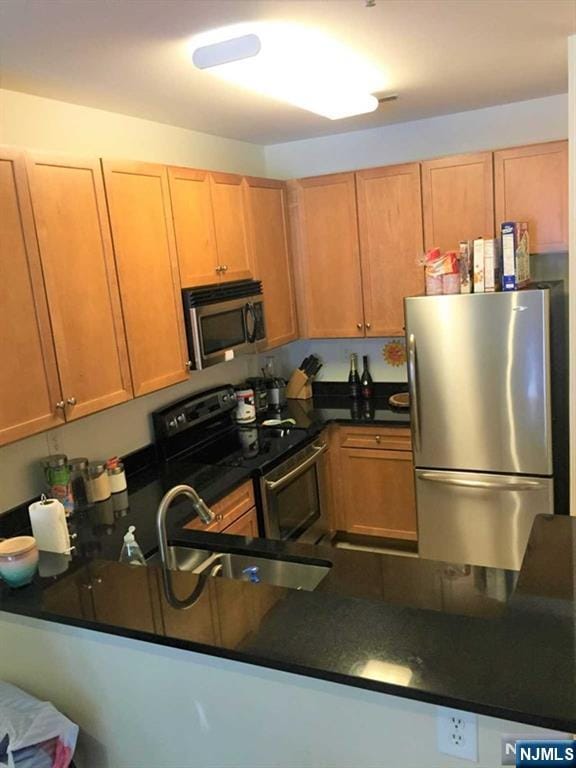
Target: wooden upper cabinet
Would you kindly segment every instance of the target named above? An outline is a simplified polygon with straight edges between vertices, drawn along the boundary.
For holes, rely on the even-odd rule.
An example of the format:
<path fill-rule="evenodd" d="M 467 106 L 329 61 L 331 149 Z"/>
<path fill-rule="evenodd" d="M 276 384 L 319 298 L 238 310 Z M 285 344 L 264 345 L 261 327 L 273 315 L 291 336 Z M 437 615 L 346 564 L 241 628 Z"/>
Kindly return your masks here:
<path fill-rule="evenodd" d="M 245 217 L 244 195 L 242 182 L 244 178 L 235 174 L 217 173 L 210 173 L 212 207 L 217 250 L 221 279 L 225 281 L 248 279 L 252 278 L 252 267 L 248 245 Z"/>
<path fill-rule="evenodd" d="M 298 255 L 298 285 L 302 310 L 302 319 L 306 336 L 313 338 L 364 337 L 364 321 L 354 172 L 331 175 L 301 179 L 295 182 L 297 223 L 296 236 Z"/>
<path fill-rule="evenodd" d="M 501 150 L 494 153 L 496 223 L 498 228 L 503 221 L 527 221 L 529 228 L 531 253 L 559 252 L 568 250 L 568 141 L 560 141 Z"/>
<path fill-rule="evenodd" d="M 427 250 L 438 246 L 442 251 L 458 250 L 459 242 L 477 237 L 494 238 L 494 224 L 493 161 L 491 152 L 483 152 L 442 158 L 422 163 L 422 184 L 424 215 L 425 246 Z"/>
<path fill-rule="evenodd" d="M 418 163 L 365 170 L 356 174 L 366 336 L 399 336 L 404 334 L 404 297 L 422 293 L 424 289 L 424 278 L 423 267 L 416 262 L 423 252 L 423 242 L 420 167 Z"/>
<path fill-rule="evenodd" d="M 265 305 L 265 317 L 268 347 L 278 346 L 298 338 L 298 328 L 295 301 L 294 284 L 291 265 L 288 232 L 286 193 L 285 185 L 279 181 L 249 177 L 246 181 L 246 199 L 248 231 L 251 253 L 256 277 L 263 282 Z"/>
<path fill-rule="evenodd" d="M 182 287 L 190 287 L 218 282 L 220 278 L 219 265 L 212 209 L 210 176 L 208 171 L 185 168 L 168 167 L 168 174 L 177 253 Z"/>
<path fill-rule="evenodd" d="M 64 423 L 64 410 L 56 408 L 61 396 L 46 300 L 30 202 L 24 156 L 16 151 L 0 147 L 0 358 L 0 445 Z"/>
<path fill-rule="evenodd" d="M 180 283 L 174 237 L 167 172 L 164 166 L 142 163 L 103 161 L 104 174 L 126 329 L 134 392 L 138 396 L 186 380 L 188 374 Z"/>
<path fill-rule="evenodd" d="M 132 397 L 125 338 L 100 165 L 97 160 L 47 156 L 31 154 L 27 158 L 32 203 L 37 232 L 62 392 L 67 420 L 77 418 L 123 402 Z"/>

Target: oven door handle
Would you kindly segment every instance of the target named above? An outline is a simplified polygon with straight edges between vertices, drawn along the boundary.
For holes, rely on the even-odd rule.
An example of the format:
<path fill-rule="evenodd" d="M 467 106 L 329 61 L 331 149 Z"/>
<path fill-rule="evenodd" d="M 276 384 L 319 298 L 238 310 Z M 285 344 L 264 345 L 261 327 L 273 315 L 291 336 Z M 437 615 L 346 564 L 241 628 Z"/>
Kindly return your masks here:
<path fill-rule="evenodd" d="M 275 481 L 265 480 L 266 488 L 271 491 L 275 491 L 278 490 L 292 480 L 300 475 L 316 462 L 319 456 L 327 450 L 327 444 L 325 443 L 319 446 L 313 445 L 314 453 L 306 459 L 298 466 L 290 471 L 280 479 Z"/>

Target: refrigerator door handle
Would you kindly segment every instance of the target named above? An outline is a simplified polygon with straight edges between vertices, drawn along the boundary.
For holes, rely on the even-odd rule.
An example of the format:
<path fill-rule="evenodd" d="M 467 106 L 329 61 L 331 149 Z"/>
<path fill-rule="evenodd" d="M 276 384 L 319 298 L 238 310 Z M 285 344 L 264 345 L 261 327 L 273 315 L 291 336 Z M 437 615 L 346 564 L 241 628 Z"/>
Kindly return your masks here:
<path fill-rule="evenodd" d="M 418 394 L 416 364 L 416 342 L 414 334 L 410 333 L 408 341 L 408 362 L 409 384 L 409 390 L 411 409 L 411 416 L 413 431 L 414 449 L 419 451 L 420 445 L 420 424 Z"/>
<path fill-rule="evenodd" d="M 447 485 L 495 491 L 527 491 L 540 490 L 546 487 L 545 483 L 535 480 L 521 480 L 513 482 L 502 482 L 462 479 L 454 477 L 448 477 L 444 475 L 430 472 L 420 472 L 417 478 L 429 482 L 433 482 Z"/>

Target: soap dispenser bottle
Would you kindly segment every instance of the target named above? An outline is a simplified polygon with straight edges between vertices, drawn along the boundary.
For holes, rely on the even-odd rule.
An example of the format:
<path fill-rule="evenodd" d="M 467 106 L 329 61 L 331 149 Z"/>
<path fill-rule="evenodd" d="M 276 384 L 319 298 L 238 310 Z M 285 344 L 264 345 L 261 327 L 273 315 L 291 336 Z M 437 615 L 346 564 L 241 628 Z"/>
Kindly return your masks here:
<path fill-rule="evenodd" d="M 120 556 L 120 562 L 132 565 L 146 565 L 145 559 L 143 553 L 134 536 L 135 526 L 129 526 L 128 530 L 124 537 L 124 541 Z"/>

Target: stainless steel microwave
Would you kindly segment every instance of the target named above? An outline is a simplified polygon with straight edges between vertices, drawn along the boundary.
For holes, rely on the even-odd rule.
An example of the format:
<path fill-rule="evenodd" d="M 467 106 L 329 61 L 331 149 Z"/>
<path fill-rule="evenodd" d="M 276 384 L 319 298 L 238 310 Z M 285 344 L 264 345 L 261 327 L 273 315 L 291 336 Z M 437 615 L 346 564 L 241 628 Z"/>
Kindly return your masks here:
<path fill-rule="evenodd" d="M 240 355 L 256 352 L 266 348 L 266 334 L 263 299 L 261 281 L 246 280 L 225 284 L 186 289 L 182 291 L 188 348 L 192 368 L 198 370 L 223 362 L 231 360 Z"/>

